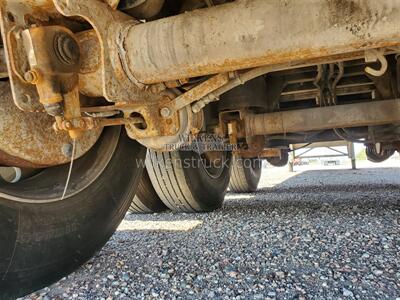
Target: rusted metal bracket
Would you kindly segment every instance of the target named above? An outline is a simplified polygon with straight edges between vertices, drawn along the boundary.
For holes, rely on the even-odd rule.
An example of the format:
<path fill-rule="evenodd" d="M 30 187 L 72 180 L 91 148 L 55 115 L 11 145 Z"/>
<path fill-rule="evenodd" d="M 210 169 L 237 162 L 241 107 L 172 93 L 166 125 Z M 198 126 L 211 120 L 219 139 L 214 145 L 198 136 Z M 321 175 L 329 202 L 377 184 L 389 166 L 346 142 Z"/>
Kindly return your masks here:
<path fill-rule="evenodd" d="M 90 22 L 97 34 L 101 47 L 101 71 L 103 92 L 103 96 L 108 100 L 114 102 L 133 102 L 139 100 L 146 100 L 150 101 L 157 97 L 156 94 L 163 90 L 163 85 L 154 86 L 150 88 L 142 84 L 131 74 L 126 66 L 128 62 L 123 54 L 125 50 L 124 36 L 131 26 L 139 23 L 129 16 L 117 10 L 113 10 L 108 4 L 100 1 L 60 0 L 53 0 L 58 11 L 65 16 L 72 17 L 79 16 Z"/>
<path fill-rule="evenodd" d="M 180 119 L 177 113 L 173 114 L 168 118 L 162 118 L 159 113 L 160 103 L 156 102 L 150 102 L 148 103 L 142 101 L 135 103 L 123 103 L 119 102 L 114 105 L 87 107 L 82 107 L 81 109 L 83 116 L 89 116 L 99 114 L 110 114 L 114 115 L 122 113 L 126 119 L 122 119 L 117 123 L 111 123 L 106 126 L 119 125 L 127 125 L 129 135 L 133 138 L 138 139 L 153 138 L 167 136 L 175 136 L 179 132 L 181 125 Z M 171 102 L 171 98 L 165 97 L 162 103 L 167 103 Z M 112 122 L 113 119 L 105 119 Z M 64 125 L 62 129 L 66 129 Z M 103 122 L 107 122 L 104 119 Z M 86 128 L 88 131 L 90 128 Z"/>
<path fill-rule="evenodd" d="M 23 44 L 22 35 L 22 31 L 28 28 L 33 24 L 37 24 L 42 26 L 62 23 L 62 16 L 58 14 L 53 5 L 51 0 L 35 1 L 16 1 L 6 0 L 0 2 L 0 17 L 1 31 L 8 71 L 11 84 L 11 88 L 15 104 L 22 110 L 32 112 L 44 111 L 40 101 L 35 87 L 24 80 L 24 75 L 29 69 L 28 57 Z"/>
<path fill-rule="evenodd" d="M 57 129 L 68 130 L 72 138 L 76 138 L 86 130 L 111 125 L 126 125 L 131 137 L 137 139 L 171 136 L 175 137 L 180 132 L 182 123 L 177 110 L 166 119 L 160 116 L 160 106 L 171 102 L 176 95 L 165 90 L 164 84 L 150 86 L 146 86 L 137 81 L 127 70 L 123 55 L 124 47 L 121 37 L 136 21 L 127 15 L 112 9 L 105 3 L 98 1 L 56 1 L 44 0 L 39 3 L 16 0 L 10 0 L 1 2 L 2 25 L 4 37 L 9 37 L 4 42 L 7 51 L 11 81 L 18 107 L 27 111 L 46 111 L 51 115 L 57 117 Z M 104 97 L 117 104 L 133 104 L 129 109 L 119 110 L 126 120 L 102 119 L 88 117 L 80 113 L 79 92 L 94 97 Z M 58 20 L 66 19 L 62 14 L 66 16 L 82 17 L 92 24 L 95 29 L 74 34 L 67 28 L 71 22 L 68 18 L 68 26 L 56 26 Z M 136 118 L 141 118 L 143 123 L 132 122 Z M 71 54 L 77 58 L 71 62 Z M 78 32 L 84 28 L 81 23 Z"/>
<path fill-rule="evenodd" d="M 78 87 L 78 74 L 80 66 L 80 53 L 78 43 L 74 38 L 73 33 L 64 27 L 58 26 L 46 26 L 42 27 L 36 27 L 22 31 L 22 39 L 25 46 L 24 48 L 28 55 L 28 60 L 30 69 L 24 74 L 24 80 L 28 83 L 36 86 L 39 94 L 39 100 L 44 106 L 47 112 L 51 115 L 55 115 L 63 113 L 61 107 L 58 114 L 55 110 L 53 114 L 50 109 L 55 106 L 59 106 L 63 101 L 63 95 L 71 92 Z"/>
<path fill-rule="evenodd" d="M 96 91 L 86 88 L 91 85 L 92 81 L 96 82 L 96 77 L 100 76 L 102 80 L 101 84 L 96 83 L 95 86 L 101 86 L 102 90 L 101 96 L 117 104 L 122 104 L 119 108 L 127 119 L 139 117 L 145 121 L 140 124 L 129 122 L 125 124 L 130 137 L 140 140 L 144 139 L 169 136 L 175 137 L 180 131 L 183 122 L 178 111 L 183 107 L 177 107 L 167 117 L 161 118 L 160 108 L 172 102 L 176 95 L 165 90 L 165 86 L 161 84 L 149 86 L 143 84 L 134 77 L 128 66 L 129 62 L 125 55 L 125 36 L 129 31 L 131 27 L 139 23 L 127 15 L 112 9 L 105 3 L 98 1 L 54 0 L 57 10 L 65 16 L 79 16 L 90 22 L 96 32 L 97 38 L 90 32 L 79 34 L 78 39 L 85 45 L 84 49 L 88 49 L 92 45 L 99 43 L 100 55 L 93 62 L 98 66 L 92 70 L 89 63 L 85 70 L 81 69 L 80 86 L 86 89 L 89 95 Z M 85 55 L 91 53 L 84 50 L 84 56 L 89 59 L 94 55 Z M 133 106 L 123 108 L 125 104 Z"/>
<path fill-rule="evenodd" d="M 55 117 L 59 120 L 62 118 L 67 121 L 81 117 L 78 80 L 78 74 L 80 67 L 80 52 L 78 42 L 75 38 L 73 33 L 64 27 L 60 26 L 45 26 L 28 29 L 23 31 L 22 37 L 28 56 L 28 60 L 30 68 L 24 75 L 24 79 L 29 83 L 36 86 L 39 96 L 39 100 L 48 114 Z M 68 131 L 71 137 L 75 139 L 83 134 L 83 130 L 79 130 L 71 127 Z"/>
<path fill-rule="evenodd" d="M 80 117 L 75 119 L 65 120 L 56 118 L 56 122 L 53 125 L 53 129 L 56 131 L 69 131 L 73 130 L 78 131 L 83 131 L 92 130 L 96 128 L 101 128 L 109 126 L 115 126 L 126 125 L 133 124 L 131 125 L 139 124 L 143 124 L 144 120 L 140 117 L 126 118 L 120 118 L 110 119 L 104 118 L 84 117 Z"/>
<path fill-rule="evenodd" d="M 222 74 L 214 76 L 183 94 L 174 99 L 165 106 L 161 107 L 160 112 L 163 117 L 167 118 L 179 110 L 191 104 L 196 101 L 201 99 L 205 97 L 217 89 L 223 86 L 229 82 L 229 75 L 226 73 Z"/>

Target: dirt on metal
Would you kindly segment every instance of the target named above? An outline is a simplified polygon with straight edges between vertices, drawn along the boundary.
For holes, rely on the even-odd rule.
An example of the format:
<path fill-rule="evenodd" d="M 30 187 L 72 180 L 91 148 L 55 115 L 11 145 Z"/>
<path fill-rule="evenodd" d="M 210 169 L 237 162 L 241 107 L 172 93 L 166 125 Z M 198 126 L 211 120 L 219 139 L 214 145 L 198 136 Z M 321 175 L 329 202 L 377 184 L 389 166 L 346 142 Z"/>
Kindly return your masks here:
<path fill-rule="evenodd" d="M 13 103 L 9 82 L 0 82 L 0 117 L 2 121 L 0 125 L 0 163 L 4 165 L 23 167 L 40 167 L 58 165 L 69 162 L 69 157 L 66 157 L 62 152 L 63 145 L 73 143 L 66 132 L 57 133 L 53 130 L 52 126 L 54 119 L 50 116 L 44 113 L 27 113 L 19 110 Z M 86 133 L 76 141 L 76 158 L 83 156 L 96 142 L 101 133 L 101 129 L 96 129 Z"/>

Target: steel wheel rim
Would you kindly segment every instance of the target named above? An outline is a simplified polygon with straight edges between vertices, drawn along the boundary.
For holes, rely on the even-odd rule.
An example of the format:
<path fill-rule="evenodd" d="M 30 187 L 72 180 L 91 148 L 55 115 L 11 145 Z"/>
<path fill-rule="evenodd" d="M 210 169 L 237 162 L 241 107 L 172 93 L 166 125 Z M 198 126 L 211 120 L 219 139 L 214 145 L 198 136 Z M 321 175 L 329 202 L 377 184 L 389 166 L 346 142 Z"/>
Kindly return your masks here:
<path fill-rule="evenodd" d="M 0 201 L 7 200 L 14 202 L 36 204 L 51 203 L 60 201 L 64 189 L 68 171 L 69 164 L 58 166 L 45 169 L 41 172 L 29 178 L 16 183 L 9 183 L 3 180 L 0 183 Z M 116 149 L 121 131 L 120 127 L 114 127 L 105 129 L 98 141 L 88 153 L 74 162 L 69 188 L 63 201 L 78 194 L 89 186 L 103 173 L 111 159 Z"/>

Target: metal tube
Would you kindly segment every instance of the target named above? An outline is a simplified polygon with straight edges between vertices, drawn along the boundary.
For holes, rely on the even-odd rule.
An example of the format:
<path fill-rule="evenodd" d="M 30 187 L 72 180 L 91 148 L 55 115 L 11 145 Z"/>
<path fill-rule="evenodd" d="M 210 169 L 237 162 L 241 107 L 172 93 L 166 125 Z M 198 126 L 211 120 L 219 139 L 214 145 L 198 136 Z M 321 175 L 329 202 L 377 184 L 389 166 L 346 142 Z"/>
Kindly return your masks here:
<path fill-rule="evenodd" d="M 400 100 L 387 100 L 381 101 L 353 104 L 314 108 L 299 110 L 271 113 L 251 115 L 246 116 L 245 121 L 246 134 L 250 136 L 279 134 L 282 133 L 289 133 L 340 128 L 380 125 L 396 123 L 400 123 Z"/>
<path fill-rule="evenodd" d="M 396 46 L 400 44 L 400 6 L 396 0 L 360 0 L 352 1 L 330 0 L 289 0 L 285 1 L 275 0 L 239 0 L 231 3 L 203 9 L 156 21 L 135 25 L 124 31 L 123 48 L 126 52 L 120 55 L 138 81 L 146 84 L 169 81 L 211 74 L 221 73 L 260 66 L 287 63 L 304 63 L 311 60 L 363 51 L 370 49 Z"/>

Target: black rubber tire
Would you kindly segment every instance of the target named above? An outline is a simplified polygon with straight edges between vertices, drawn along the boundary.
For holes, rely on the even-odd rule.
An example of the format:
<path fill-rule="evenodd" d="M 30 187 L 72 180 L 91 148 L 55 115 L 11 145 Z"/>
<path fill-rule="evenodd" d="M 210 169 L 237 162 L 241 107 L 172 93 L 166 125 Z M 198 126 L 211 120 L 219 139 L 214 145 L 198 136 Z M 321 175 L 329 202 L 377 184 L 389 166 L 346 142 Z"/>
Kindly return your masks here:
<path fill-rule="evenodd" d="M 282 150 L 281 153 L 281 157 L 272 157 L 266 158 L 267 162 L 271 164 L 272 166 L 277 167 L 283 167 L 287 165 L 289 161 L 289 155 L 288 151 L 284 150 Z"/>
<path fill-rule="evenodd" d="M 374 163 L 380 163 L 385 161 L 395 154 L 395 150 L 384 150 L 380 153 L 377 153 L 376 149 L 375 149 L 374 145 L 368 145 L 366 148 L 366 155 L 368 160 Z"/>
<path fill-rule="evenodd" d="M 125 215 L 135 193 L 143 169 L 134 159 L 145 159 L 145 148 L 128 138 L 124 131 L 119 128 L 110 128 L 105 130 L 96 145 L 84 156 L 74 162 L 68 194 L 64 200 L 60 200 L 69 166 L 61 166 L 47 169 L 39 174 L 10 186 L 1 183 L 0 193 L 0 299 L 12 299 L 22 296 L 51 284 L 73 271 L 86 261 L 107 242 Z M 114 142 L 112 150 L 105 155 L 102 147 L 109 147 L 111 137 Z M 103 161 L 104 163 L 96 175 L 92 174 Z M 20 201 L 10 200 L 13 195 Z"/>
<path fill-rule="evenodd" d="M 213 175 L 205 169 L 201 161 L 201 157 L 198 153 L 190 151 L 158 152 L 149 150 L 146 160 L 146 166 L 152 183 L 157 193 L 160 198 L 168 208 L 175 212 L 208 212 L 216 210 L 222 206 L 229 182 L 231 159 L 231 153 L 227 152 L 224 158 L 224 163 L 218 171 L 218 175 Z"/>
<path fill-rule="evenodd" d="M 145 168 L 137 189 L 137 192 L 133 200 L 129 209 L 129 213 L 141 214 L 162 212 L 168 209 L 167 207 L 161 200 L 158 196 L 152 184 L 146 168 Z"/>
<path fill-rule="evenodd" d="M 261 176 L 262 166 L 262 162 L 259 158 L 248 159 L 244 159 L 234 155 L 231 170 L 229 189 L 230 191 L 236 193 L 249 193 L 257 191 L 258 186 Z"/>

